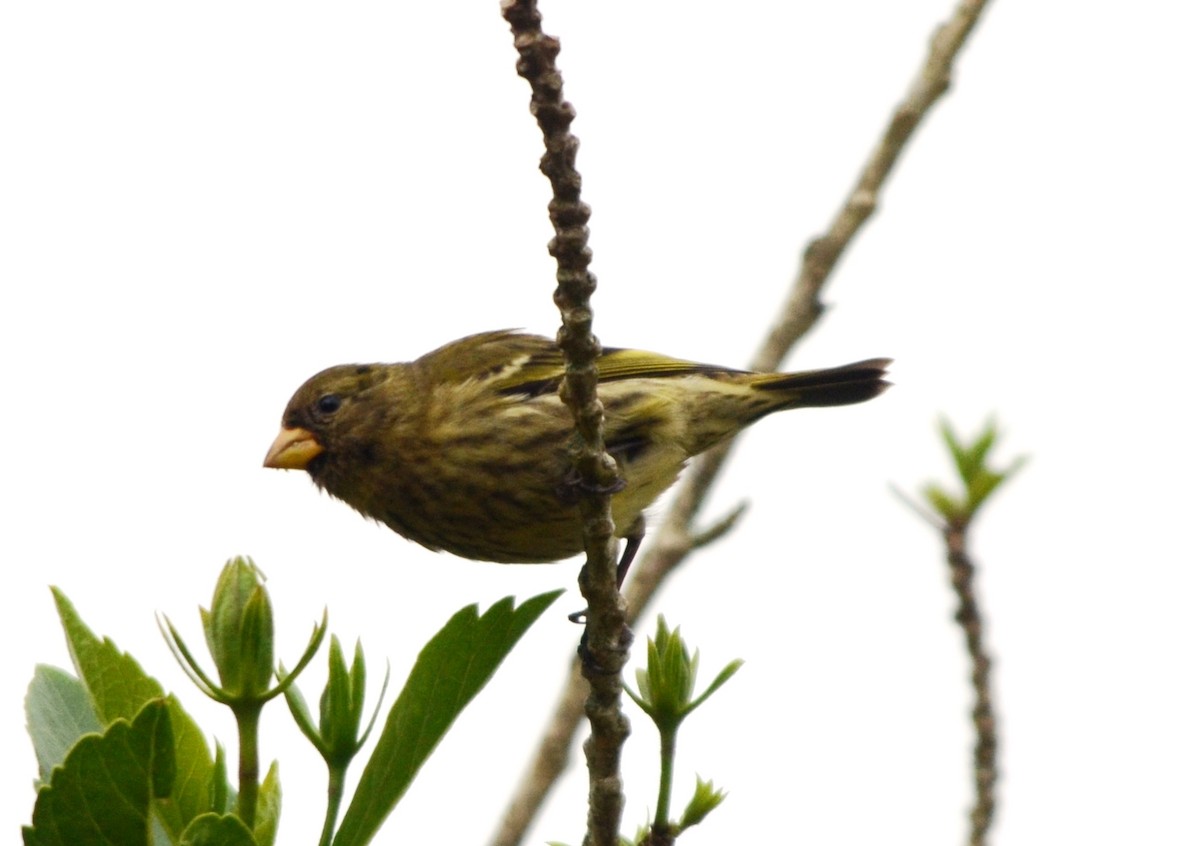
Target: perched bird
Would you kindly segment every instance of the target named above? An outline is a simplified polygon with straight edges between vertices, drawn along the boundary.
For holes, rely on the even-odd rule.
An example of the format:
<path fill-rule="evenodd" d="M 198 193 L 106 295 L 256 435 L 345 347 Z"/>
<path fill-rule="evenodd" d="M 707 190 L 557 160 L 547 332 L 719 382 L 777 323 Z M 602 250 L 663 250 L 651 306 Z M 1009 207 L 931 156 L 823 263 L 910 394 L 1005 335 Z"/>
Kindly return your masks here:
<path fill-rule="evenodd" d="M 317 486 L 415 542 L 467 558 L 508 563 L 552 562 L 582 552 L 582 526 L 575 502 L 565 484 L 572 469 L 573 420 L 556 392 L 565 372 L 561 352 L 549 338 L 499 330 L 456 340 L 410 363 L 339 365 L 314 375 L 297 390 L 283 413 L 282 429 L 265 458 L 265 467 L 307 470 Z M 883 378 L 889 359 L 873 359 L 830 369 L 791 373 L 755 373 L 689 362 L 642 351 L 606 348 L 598 360 L 598 393 L 605 410 L 605 441 L 624 483 L 611 502 L 617 536 L 627 538 L 625 559 L 631 559 L 644 527 L 642 512 L 674 482 L 688 459 L 716 445 L 767 414 L 784 409 L 851 404 L 869 400 L 888 387 Z"/>

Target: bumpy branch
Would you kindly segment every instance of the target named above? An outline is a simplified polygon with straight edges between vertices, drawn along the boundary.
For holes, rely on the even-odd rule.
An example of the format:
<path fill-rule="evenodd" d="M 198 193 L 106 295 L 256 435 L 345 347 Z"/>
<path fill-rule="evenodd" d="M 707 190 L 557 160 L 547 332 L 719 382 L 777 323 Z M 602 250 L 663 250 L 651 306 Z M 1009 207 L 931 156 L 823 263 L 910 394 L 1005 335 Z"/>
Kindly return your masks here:
<path fill-rule="evenodd" d="M 974 586 L 975 567 L 966 550 L 966 525 L 948 524 L 943 530 L 952 585 L 960 605 L 954 617 L 963 632 L 971 665 L 971 680 L 976 699 L 972 714 L 976 735 L 974 758 L 976 801 L 970 813 L 970 831 L 968 839 L 969 846 L 984 846 L 994 816 L 998 775 L 997 758 L 998 740 L 996 715 L 992 705 L 990 677 L 991 662 L 984 644 L 983 626 Z"/>
<path fill-rule="evenodd" d="M 626 623 L 626 608 L 616 581 L 614 526 L 610 507 L 611 495 L 621 485 L 614 460 L 606 453 L 603 438 L 603 408 L 597 396 L 597 360 L 601 347 L 592 331 L 591 297 L 597 282 L 588 269 L 591 254 L 587 244 L 590 209 L 580 200 L 581 178 L 574 165 L 579 140 L 569 132 L 575 109 L 562 98 L 562 78 L 555 64 L 560 42 L 544 33 L 535 0 L 502 0 L 501 11 L 511 28 L 519 58 L 516 71 L 532 86 L 531 110 L 542 132 L 545 148 L 540 167 L 553 189 L 548 211 L 555 234 L 548 247 L 558 264 L 558 285 L 554 297 L 563 319 L 557 338 L 566 362 L 566 375 L 560 395 L 572 412 L 580 440 L 575 469 L 587 560 L 580 575 L 580 587 L 588 606 L 582 675 L 591 690 L 583 706 L 593 731 L 584 746 L 590 777 L 587 842 L 593 846 L 616 846 L 623 800 L 619 766 L 621 748 L 630 731 L 627 717 L 620 710 L 622 668 L 628 660 L 632 635 Z"/>

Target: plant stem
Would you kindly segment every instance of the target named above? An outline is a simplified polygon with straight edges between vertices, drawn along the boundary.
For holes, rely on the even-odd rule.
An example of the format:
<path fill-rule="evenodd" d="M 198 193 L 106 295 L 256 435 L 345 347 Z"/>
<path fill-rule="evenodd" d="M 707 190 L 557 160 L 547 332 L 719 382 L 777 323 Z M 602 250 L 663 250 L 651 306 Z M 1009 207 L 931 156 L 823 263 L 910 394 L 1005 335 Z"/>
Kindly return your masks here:
<path fill-rule="evenodd" d="M 257 737 L 257 731 L 263 703 L 250 701 L 237 704 L 233 708 L 238 729 L 239 746 L 238 787 L 238 816 L 249 829 L 253 830 L 256 816 L 259 786 L 259 767 Z"/>
<path fill-rule="evenodd" d="M 660 726 L 660 780 L 658 796 L 658 800 L 653 828 L 657 832 L 665 832 L 669 825 L 670 802 L 678 726 L 664 727 Z"/>
<path fill-rule="evenodd" d="M 321 836 L 319 842 L 319 846 L 330 846 L 333 838 L 335 825 L 345 786 L 346 766 L 330 763 L 328 767 L 329 773 L 329 780 L 327 794 L 327 811 Z"/>

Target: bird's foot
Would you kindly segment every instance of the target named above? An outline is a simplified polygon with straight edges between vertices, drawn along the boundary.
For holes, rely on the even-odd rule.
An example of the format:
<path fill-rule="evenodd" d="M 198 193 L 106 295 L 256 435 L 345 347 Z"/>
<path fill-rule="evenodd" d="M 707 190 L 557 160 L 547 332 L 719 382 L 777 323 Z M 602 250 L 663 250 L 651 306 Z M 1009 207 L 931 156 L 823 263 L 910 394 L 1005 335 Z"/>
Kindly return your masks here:
<path fill-rule="evenodd" d="M 585 493 L 599 493 L 612 495 L 621 492 L 626 486 L 626 482 L 618 477 L 610 485 L 596 485 L 585 481 L 577 469 L 571 468 L 555 490 L 560 501 L 567 505 L 577 504 Z"/>
<path fill-rule="evenodd" d="M 586 628 L 581 638 L 577 653 L 581 663 L 583 675 L 589 678 L 601 675 L 619 673 L 619 662 L 616 670 L 611 669 L 592 650 L 589 645 Z M 617 647 L 619 652 L 627 653 L 629 648 L 633 641 L 633 633 L 628 625 L 623 625 L 619 635 Z"/>

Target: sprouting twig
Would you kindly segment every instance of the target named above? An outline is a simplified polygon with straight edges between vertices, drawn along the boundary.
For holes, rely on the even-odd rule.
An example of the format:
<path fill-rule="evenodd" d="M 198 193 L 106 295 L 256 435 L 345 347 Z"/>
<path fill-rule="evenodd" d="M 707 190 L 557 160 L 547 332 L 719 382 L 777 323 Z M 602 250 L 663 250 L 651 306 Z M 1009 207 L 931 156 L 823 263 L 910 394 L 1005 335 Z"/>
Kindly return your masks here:
<path fill-rule="evenodd" d="M 975 567 L 966 550 L 968 533 L 982 506 L 1024 465 L 1026 458 L 1021 456 L 1002 469 L 991 463 L 991 454 L 998 440 L 998 430 L 994 421 L 988 421 L 975 439 L 962 439 L 945 419 L 940 424 L 941 436 L 952 458 L 961 486 L 961 492 L 930 482 L 923 486 L 921 503 L 897 491 L 904 502 L 939 531 L 944 539 L 952 586 L 959 603 L 954 619 L 962 630 L 971 666 L 971 683 L 975 698 L 972 716 L 975 729 L 974 769 L 976 800 L 970 814 L 969 846 L 984 846 L 994 815 L 998 774 L 997 761 L 999 744 L 996 717 L 991 694 L 991 661 L 984 643 L 982 614 L 974 583 Z"/>

